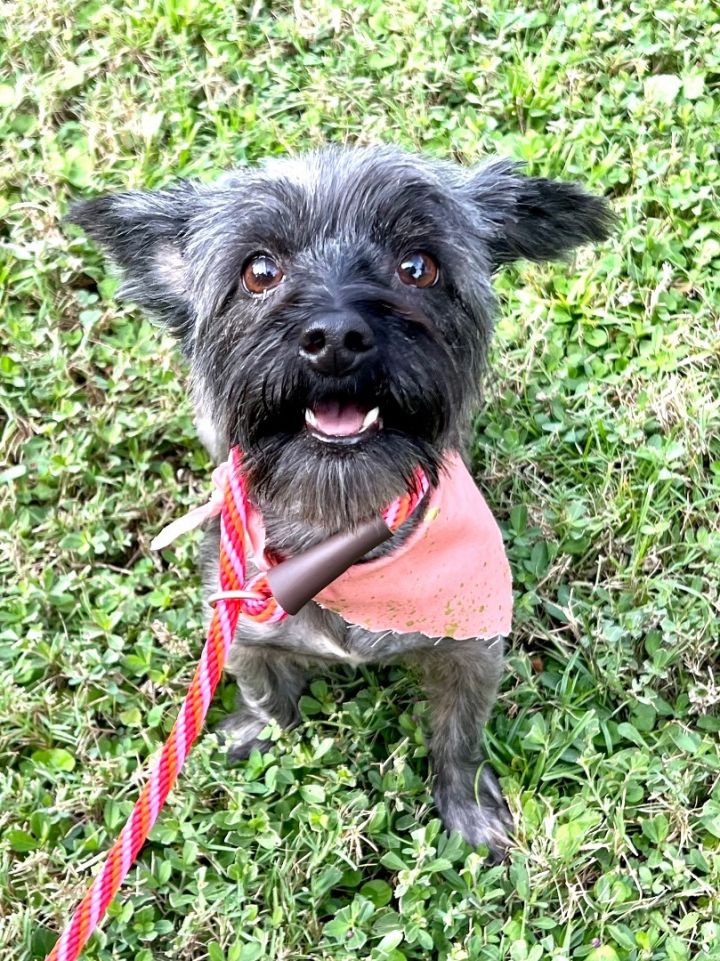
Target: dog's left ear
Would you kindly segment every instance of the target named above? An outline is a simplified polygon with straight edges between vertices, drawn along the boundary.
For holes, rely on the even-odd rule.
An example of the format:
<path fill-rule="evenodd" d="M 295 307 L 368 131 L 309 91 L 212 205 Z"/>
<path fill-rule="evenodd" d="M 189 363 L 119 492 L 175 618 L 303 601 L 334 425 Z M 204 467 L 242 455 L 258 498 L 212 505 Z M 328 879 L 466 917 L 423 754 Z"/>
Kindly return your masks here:
<path fill-rule="evenodd" d="M 574 183 L 522 176 L 519 172 L 520 165 L 505 159 L 491 163 L 472 173 L 463 186 L 466 197 L 475 208 L 475 215 L 481 216 L 483 233 L 487 234 L 493 270 L 516 260 L 525 259 L 539 262 L 559 259 L 580 245 L 606 240 L 616 220 L 605 199 L 590 194 Z"/>

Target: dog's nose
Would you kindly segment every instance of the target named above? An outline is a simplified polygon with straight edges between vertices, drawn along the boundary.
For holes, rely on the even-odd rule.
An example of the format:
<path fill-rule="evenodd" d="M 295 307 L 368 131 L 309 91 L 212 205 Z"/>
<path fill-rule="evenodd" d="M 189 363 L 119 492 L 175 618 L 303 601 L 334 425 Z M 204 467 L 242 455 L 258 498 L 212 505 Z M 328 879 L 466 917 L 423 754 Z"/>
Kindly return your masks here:
<path fill-rule="evenodd" d="M 373 353 L 375 346 L 375 338 L 369 325 L 358 313 L 351 311 L 329 313 L 314 317 L 303 330 L 300 337 L 300 354 L 313 369 L 325 374 L 339 376 L 350 372 L 359 366 Z"/>

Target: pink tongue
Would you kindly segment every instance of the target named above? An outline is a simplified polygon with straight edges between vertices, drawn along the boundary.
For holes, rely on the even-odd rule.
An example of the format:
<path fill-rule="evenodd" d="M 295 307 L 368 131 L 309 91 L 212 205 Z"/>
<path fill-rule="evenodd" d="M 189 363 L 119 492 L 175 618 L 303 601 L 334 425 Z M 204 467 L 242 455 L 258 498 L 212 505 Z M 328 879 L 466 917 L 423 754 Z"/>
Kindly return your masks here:
<path fill-rule="evenodd" d="M 336 401 L 329 401 L 320 403 L 313 408 L 318 428 L 322 433 L 333 436 L 349 436 L 360 432 L 367 411 L 361 409 L 352 403 L 342 404 Z"/>

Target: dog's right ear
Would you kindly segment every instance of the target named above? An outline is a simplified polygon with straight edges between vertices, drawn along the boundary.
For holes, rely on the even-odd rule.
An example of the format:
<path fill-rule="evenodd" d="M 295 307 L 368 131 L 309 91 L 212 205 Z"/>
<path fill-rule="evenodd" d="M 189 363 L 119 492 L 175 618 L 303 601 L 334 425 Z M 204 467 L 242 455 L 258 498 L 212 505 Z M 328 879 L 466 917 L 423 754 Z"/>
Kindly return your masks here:
<path fill-rule="evenodd" d="M 119 266 L 123 281 L 119 296 L 131 300 L 155 315 L 180 337 L 188 336 L 194 324 L 194 315 L 184 254 L 189 222 L 198 205 L 198 188 L 190 183 L 182 182 L 166 189 L 150 192 L 130 192 L 103 196 L 75 203 L 66 218 L 68 222 L 78 225 L 105 250 L 113 262 Z"/>

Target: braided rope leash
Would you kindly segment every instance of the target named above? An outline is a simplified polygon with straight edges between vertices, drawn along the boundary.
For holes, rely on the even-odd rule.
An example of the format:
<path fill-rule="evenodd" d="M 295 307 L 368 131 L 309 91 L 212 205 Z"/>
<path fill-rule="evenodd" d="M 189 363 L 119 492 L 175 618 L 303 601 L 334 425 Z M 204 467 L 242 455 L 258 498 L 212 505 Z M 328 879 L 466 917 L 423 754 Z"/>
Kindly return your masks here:
<path fill-rule="evenodd" d="M 250 508 L 242 476 L 240 451 L 235 447 L 231 452 L 220 513 L 221 523 L 219 574 L 220 590 L 217 595 L 205 645 L 185 699 L 172 730 L 127 822 L 110 850 L 102 868 L 45 961 L 76 961 L 88 939 L 99 923 L 126 876 L 154 825 L 165 802 L 202 727 L 225 664 L 240 615 L 258 622 L 276 623 L 288 616 L 272 595 L 265 573 L 258 574 L 247 583 L 245 543 Z M 395 500 L 383 512 L 383 518 L 391 531 L 395 531 L 411 514 L 428 490 L 428 483 L 422 471 L 418 470 L 411 491 Z"/>

